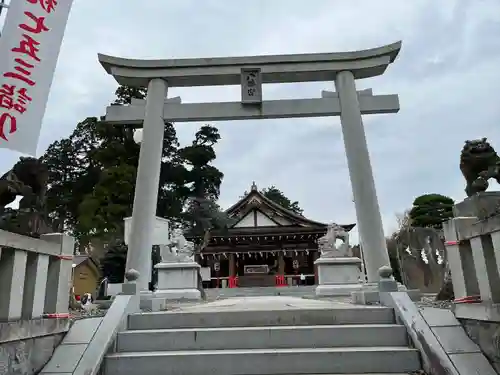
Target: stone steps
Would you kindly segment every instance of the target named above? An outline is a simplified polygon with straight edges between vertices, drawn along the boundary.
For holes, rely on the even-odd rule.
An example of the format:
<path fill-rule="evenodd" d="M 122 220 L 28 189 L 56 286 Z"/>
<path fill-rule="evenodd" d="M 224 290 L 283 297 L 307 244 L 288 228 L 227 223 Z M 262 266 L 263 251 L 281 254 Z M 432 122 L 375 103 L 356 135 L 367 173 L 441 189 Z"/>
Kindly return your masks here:
<path fill-rule="evenodd" d="M 383 346 L 404 346 L 408 344 L 406 332 L 404 326 L 392 324 L 372 325 L 362 325 L 337 325 L 254 327 L 201 328 L 127 331 L 119 334 L 117 340 L 117 352 L 124 352 L 167 351 L 176 350 L 212 350 L 235 349 L 274 349 L 294 348 L 299 342 L 301 347 L 314 348 Z"/>
<path fill-rule="evenodd" d="M 174 329 L 189 328 L 249 327 L 268 326 L 285 326 L 359 324 L 392 324 L 394 320 L 394 313 L 392 309 L 383 307 L 373 306 L 360 308 L 348 304 L 339 308 L 316 308 L 302 309 L 291 306 L 287 309 L 265 310 L 225 311 L 221 308 L 217 311 L 179 312 L 161 312 L 133 314 L 128 317 L 128 326 L 130 330 Z"/>
<path fill-rule="evenodd" d="M 420 361 L 418 351 L 404 347 L 371 347 L 355 348 L 344 347 L 340 348 L 303 348 L 281 349 L 221 350 L 203 350 L 117 353 L 108 356 L 105 365 L 105 375 L 134 375 L 138 373 L 142 375 L 171 374 L 210 375 L 247 375 L 276 374 L 300 374 L 315 373 L 320 374 L 337 373 L 341 374 L 386 372 L 390 373 L 399 372 L 410 372 L 420 368 Z"/>
<path fill-rule="evenodd" d="M 394 310 L 379 306 L 359 306 L 338 302 L 309 300 L 291 297 L 248 297 L 240 299 L 230 299 L 181 307 L 179 311 L 133 314 L 128 317 L 128 330 L 118 334 L 114 352 L 107 355 L 103 364 L 103 375 L 155 375 L 159 374 L 172 375 L 257 375 L 358 374 L 387 375 L 408 374 L 421 368 L 419 352 L 409 347 L 405 327 L 395 323 Z"/>

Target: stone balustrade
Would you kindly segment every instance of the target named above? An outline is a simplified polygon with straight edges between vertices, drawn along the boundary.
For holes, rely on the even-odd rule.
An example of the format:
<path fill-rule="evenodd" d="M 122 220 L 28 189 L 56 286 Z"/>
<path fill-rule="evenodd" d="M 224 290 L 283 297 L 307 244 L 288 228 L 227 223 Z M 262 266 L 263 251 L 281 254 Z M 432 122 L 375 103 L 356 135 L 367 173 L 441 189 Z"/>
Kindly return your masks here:
<path fill-rule="evenodd" d="M 488 304 L 500 304 L 500 214 L 482 218 L 476 216 L 472 217 L 457 216 L 443 225 L 447 255 L 454 288 L 455 297 L 457 301 L 464 298 L 474 296 L 480 296 L 482 302 Z"/>
<path fill-rule="evenodd" d="M 20 235 L 0 230 L 0 322 L 37 319 L 52 314 L 61 314 L 68 313 L 70 283 L 71 279 L 74 242 L 72 237 L 58 233 L 43 235 L 38 239 Z"/>

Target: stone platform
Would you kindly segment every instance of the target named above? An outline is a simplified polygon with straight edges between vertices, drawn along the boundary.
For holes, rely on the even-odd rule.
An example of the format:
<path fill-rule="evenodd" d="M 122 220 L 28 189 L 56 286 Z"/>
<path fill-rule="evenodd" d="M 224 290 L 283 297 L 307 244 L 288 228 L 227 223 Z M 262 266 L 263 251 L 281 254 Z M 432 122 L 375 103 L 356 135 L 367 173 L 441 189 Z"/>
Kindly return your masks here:
<path fill-rule="evenodd" d="M 222 298 L 247 297 L 258 296 L 283 296 L 306 297 L 311 297 L 315 296 L 316 285 L 310 285 L 304 286 L 288 286 L 278 287 L 274 286 L 270 287 L 249 287 L 227 288 L 211 288 L 205 289 L 206 296 L 210 300 L 214 300 Z"/>
<path fill-rule="evenodd" d="M 193 312 L 230 311 L 251 311 L 301 309 L 305 309 L 318 308 L 322 309 L 343 308 L 363 308 L 368 307 L 363 305 L 353 305 L 348 298 L 342 298 L 326 300 L 321 300 L 307 299 L 298 297 L 286 296 L 254 296 L 250 297 L 238 297 L 220 300 L 207 303 L 203 303 L 178 305 L 178 311 Z"/>

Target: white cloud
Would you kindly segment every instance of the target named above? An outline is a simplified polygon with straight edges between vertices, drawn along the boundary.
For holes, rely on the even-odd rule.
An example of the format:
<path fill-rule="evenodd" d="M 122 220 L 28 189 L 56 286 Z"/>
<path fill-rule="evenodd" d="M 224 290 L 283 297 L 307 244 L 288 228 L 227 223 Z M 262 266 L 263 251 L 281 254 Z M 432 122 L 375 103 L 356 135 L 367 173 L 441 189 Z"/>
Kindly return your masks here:
<path fill-rule="evenodd" d="M 342 51 L 369 48 L 403 39 L 403 48 L 398 59 L 383 76 L 359 82 L 359 88 L 373 88 L 375 93 L 396 93 L 400 94 L 401 108 L 400 114 L 365 117 L 366 130 L 382 213 L 387 232 L 395 226 L 395 212 L 401 212 L 410 205 L 414 197 L 424 193 L 437 192 L 459 199 L 463 198 L 463 183 L 458 166 L 459 155 L 464 139 L 487 136 L 500 151 L 500 108 L 498 104 L 500 77 L 500 3 L 496 0 L 444 0 L 382 1 L 360 0 L 343 1 L 317 0 L 306 2 L 299 0 L 278 1 L 258 0 L 248 3 L 225 0 L 186 1 L 154 0 L 139 2 L 133 0 L 75 1 L 61 53 L 44 123 L 39 154 L 53 141 L 70 134 L 78 122 L 88 116 L 100 116 L 111 99 L 116 85 L 97 62 L 97 52 L 128 57 L 149 58 L 198 57 Z M 214 123 L 220 130 L 223 139 L 217 148 L 217 165 L 225 174 L 221 199 L 222 206 L 230 206 L 255 179 L 260 188 L 274 183 L 294 200 L 298 200 L 312 219 L 345 223 L 355 221 L 354 207 L 338 118 L 302 119 Z M 211 87 L 191 89 L 171 89 L 170 96 L 181 95 L 184 102 L 238 100 L 238 87 Z M 266 99 L 282 98 L 319 97 L 322 89 L 333 89 L 333 82 L 306 84 L 274 85 L 265 88 Z M 178 124 L 177 128 L 181 142 L 188 142 L 200 124 Z M 0 169 L 7 170 L 19 155 L 0 149 Z"/>

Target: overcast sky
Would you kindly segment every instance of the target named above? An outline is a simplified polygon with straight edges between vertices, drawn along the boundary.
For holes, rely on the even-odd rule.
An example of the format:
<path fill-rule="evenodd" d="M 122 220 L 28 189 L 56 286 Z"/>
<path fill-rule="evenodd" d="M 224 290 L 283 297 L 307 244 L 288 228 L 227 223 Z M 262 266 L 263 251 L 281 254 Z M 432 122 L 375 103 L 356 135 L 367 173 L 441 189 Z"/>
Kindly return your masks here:
<path fill-rule="evenodd" d="M 103 115 L 106 106 L 113 99 L 116 83 L 97 62 L 97 53 L 134 58 L 173 58 L 328 52 L 336 52 L 371 48 L 402 40 L 403 47 L 398 59 L 383 76 L 358 82 L 359 88 L 373 88 L 375 94 L 400 94 L 401 110 L 398 114 L 365 116 L 364 121 L 386 234 L 395 229 L 395 214 L 408 208 L 417 195 L 436 192 L 462 200 L 464 184 L 458 166 L 463 140 L 486 136 L 500 152 L 500 2 L 496 0 L 309 0 L 260 0 L 246 1 L 224 0 L 105 0 L 75 0 L 65 36 L 43 126 L 38 155 L 42 154 L 51 142 L 69 135 L 84 117 Z M 275 185 L 293 200 L 298 200 L 308 218 L 325 222 L 352 223 L 356 220 L 341 132 L 338 118 L 247 121 L 212 123 L 220 129 L 222 139 L 217 148 L 216 166 L 225 174 L 220 204 L 228 208 L 255 181 L 259 188 Z M 169 96 L 181 95 L 183 102 L 239 101 L 239 87 L 170 89 Z M 320 97 L 321 90 L 334 88 L 332 82 L 309 84 L 270 85 L 265 87 L 264 99 Z M 189 143 L 200 124 L 182 123 L 176 126 L 182 144 Z M 20 155 L 0 148 L 0 173 L 8 170 Z"/>

